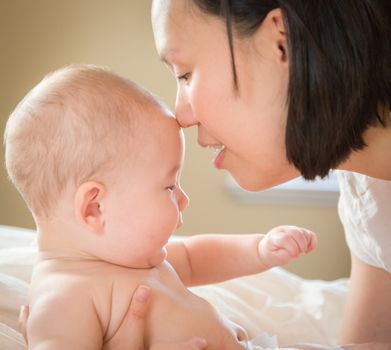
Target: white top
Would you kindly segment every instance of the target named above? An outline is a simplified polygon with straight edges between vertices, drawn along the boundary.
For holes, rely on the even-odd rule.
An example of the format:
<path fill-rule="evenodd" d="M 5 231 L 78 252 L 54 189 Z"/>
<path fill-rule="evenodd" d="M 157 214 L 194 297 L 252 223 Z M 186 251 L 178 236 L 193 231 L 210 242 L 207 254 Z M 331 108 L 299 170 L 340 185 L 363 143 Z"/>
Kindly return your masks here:
<path fill-rule="evenodd" d="M 391 181 L 380 180 L 356 173 L 345 171 L 337 171 L 340 188 L 340 196 L 338 208 L 340 217 L 344 228 L 347 243 L 353 255 L 369 265 L 384 269 L 391 274 Z"/>

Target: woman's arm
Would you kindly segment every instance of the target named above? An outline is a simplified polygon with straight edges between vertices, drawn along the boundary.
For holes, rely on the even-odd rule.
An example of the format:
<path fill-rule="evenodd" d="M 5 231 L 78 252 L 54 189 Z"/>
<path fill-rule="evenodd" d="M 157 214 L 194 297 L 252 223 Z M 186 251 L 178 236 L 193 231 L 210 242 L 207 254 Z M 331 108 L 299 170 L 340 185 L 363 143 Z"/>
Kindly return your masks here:
<path fill-rule="evenodd" d="M 134 349 L 144 349 L 143 341 L 143 337 L 148 311 L 148 307 L 151 300 L 151 296 L 150 289 L 145 286 L 139 286 L 136 290 L 134 294 L 127 314 L 121 327 L 124 327 L 130 331 L 120 333 L 128 336 L 128 339 L 123 338 L 121 343 L 123 349 L 130 349 L 130 348 L 122 345 L 127 344 L 129 338 L 138 340 L 138 346 L 131 348 Z M 294 347 L 301 350 L 391 350 L 391 343 L 373 343 L 359 344 L 350 344 L 334 346 L 324 346 L 316 344 L 307 344 L 295 345 Z M 149 350 L 202 350 L 206 348 L 206 340 L 198 338 L 194 338 L 186 342 L 165 344 L 153 344 Z"/>
<path fill-rule="evenodd" d="M 130 330 L 129 333 L 121 332 L 121 334 L 126 335 L 133 339 L 138 339 L 138 346 L 131 349 L 144 349 L 143 341 L 143 337 L 148 310 L 151 297 L 150 289 L 145 286 L 139 286 L 134 293 L 128 312 L 121 327 L 124 327 Z M 391 350 L 391 343 L 373 343 L 359 344 L 352 344 L 333 346 L 332 347 L 315 344 L 307 344 L 295 345 L 296 348 L 302 350 Z M 206 348 L 206 342 L 204 339 L 194 338 L 187 342 L 168 344 L 155 344 L 148 350 L 202 350 Z M 123 345 L 127 343 L 128 339 L 123 339 L 121 344 Z M 129 349 L 126 347 L 122 347 L 120 348 Z M 26 317 L 26 312 L 23 313 Z"/>
<path fill-rule="evenodd" d="M 341 343 L 387 342 L 391 344 L 391 274 L 382 269 L 373 267 L 352 256 L 352 269 L 349 289 L 343 322 L 341 338 Z"/>

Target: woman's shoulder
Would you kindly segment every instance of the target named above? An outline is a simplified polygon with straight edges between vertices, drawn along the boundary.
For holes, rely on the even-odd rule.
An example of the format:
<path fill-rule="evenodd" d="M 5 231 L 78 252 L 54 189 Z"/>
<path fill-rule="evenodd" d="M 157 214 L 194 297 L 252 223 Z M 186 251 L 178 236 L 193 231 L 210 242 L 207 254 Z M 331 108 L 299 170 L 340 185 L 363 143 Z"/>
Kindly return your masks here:
<path fill-rule="evenodd" d="M 371 197 L 378 197 L 388 199 L 387 202 L 390 200 L 391 190 L 391 181 L 376 178 L 359 173 L 348 171 L 344 171 L 340 170 L 336 172 L 338 178 L 340 189 L 341 195 L 348 195 L 352 197 L 360 198 L 365 194 L 371 194 Z M 391 200 L 390 203 L 391 206 Z"/>
<path fill-rule="evenodd" d="M 384 269 L 391 272 L 391 250 L 389 230 L 391 226 L 391 181 L 387 181 L 360 174 L 344 171 L 338 173 L 340 188 L 340 198 L 338 208 L 339 213 L 344 229 L 347 242 L 350 249 L 356 257 L 370 265 Z"/>

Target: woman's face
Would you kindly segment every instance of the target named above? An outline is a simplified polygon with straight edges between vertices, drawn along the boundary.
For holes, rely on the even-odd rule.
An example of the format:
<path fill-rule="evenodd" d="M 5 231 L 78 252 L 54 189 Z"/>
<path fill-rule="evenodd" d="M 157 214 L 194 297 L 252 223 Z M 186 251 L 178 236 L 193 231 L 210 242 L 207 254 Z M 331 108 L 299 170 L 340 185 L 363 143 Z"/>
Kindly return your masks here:
<path fill-rule="evenodd" d="M 273 10 L 253 36 L 234 40 L 235 60 L 238 79 L 238 91 L 234 86 L 231 58 L 225 24 L 216 17 L 203 14 L 190 1 L 176 0 L 153 0 L 152 19 L 156 46 L 160 56 L 177 79 L 176 117 L 183 127 L 198 125 L 198 141 L 201 146 L 220 149 L 214 161 L 215 167 L 228 170 L 242 187 L 248 190 L 261 190 L 289 180 L 299 175 L 298 171 L 287 162 L 284 142 L 287 111 L 288 64 L 285 36 L 283 30 L 281 14 L 279 10 Z"/>

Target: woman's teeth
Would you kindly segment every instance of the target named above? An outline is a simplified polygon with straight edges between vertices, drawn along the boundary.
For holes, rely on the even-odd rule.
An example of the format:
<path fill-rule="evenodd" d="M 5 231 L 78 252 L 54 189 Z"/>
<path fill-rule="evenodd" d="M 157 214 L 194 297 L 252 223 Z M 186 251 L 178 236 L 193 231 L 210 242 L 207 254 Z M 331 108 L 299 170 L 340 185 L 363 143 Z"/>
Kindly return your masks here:
<path fill-rule="evenodd" d="M 213 145 L 215 146 L 210 146 L 210 148 L 214 150 L 214 154 L 215 152 L 216 154 L 220 152 L 224 149 L 225 149 L 225 145 Z"/>

